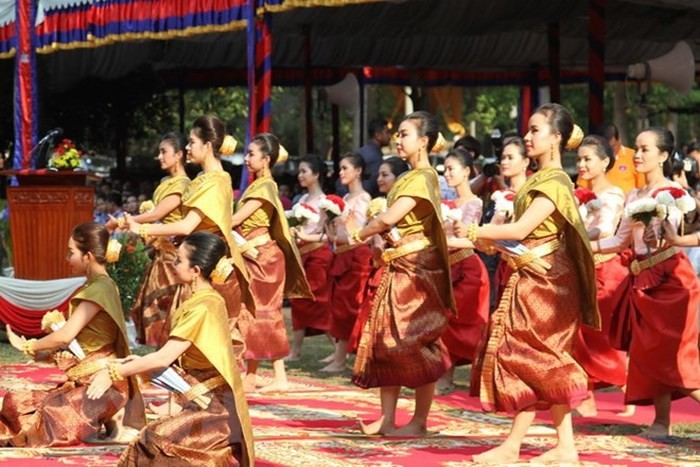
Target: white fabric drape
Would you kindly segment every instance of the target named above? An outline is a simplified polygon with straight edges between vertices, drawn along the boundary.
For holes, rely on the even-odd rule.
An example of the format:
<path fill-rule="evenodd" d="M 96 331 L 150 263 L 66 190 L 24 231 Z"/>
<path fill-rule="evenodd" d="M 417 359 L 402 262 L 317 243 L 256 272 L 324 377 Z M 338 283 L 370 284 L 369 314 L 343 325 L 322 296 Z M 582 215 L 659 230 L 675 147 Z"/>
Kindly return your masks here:
<path fill-rule="evenodd" d="M 79 287 L 85 283 L 86 279 L 81 277 L 42 281 L 37 281 L 7 278 L 0 277 L 0 296 L 16 306 L 30 310 L 48 310 L 62 303 L 70 297 L 75 291 Z"/>

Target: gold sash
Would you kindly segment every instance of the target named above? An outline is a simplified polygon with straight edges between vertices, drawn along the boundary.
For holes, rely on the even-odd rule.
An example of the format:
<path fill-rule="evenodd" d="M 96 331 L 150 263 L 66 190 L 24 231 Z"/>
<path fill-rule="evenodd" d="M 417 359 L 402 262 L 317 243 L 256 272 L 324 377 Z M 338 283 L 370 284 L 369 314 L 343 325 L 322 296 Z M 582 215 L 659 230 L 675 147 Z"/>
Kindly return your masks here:
<path fill-rule="evenodd" d="M 642 260 L 634 259 L 630 265 L 630 270 L 634 276 L 640 274 L 644 270 L 648 269 L 670 258 L 680 251 L 675 247 L 671 247 L 659 252 L 658 252 L 650 257 Z"/>
<path fill-rule="evenodd" d="M 360 243 L 356 243 L 354 244 L 347 244 L 337 245 L 335 249 L 335 254 L 340 254 L 351 250 L 361 245 Z"/>
<path fill-rule="evenodd" d="M 474 253 L 473 249 L 469 248 L 465 248 L 457 251 L 449 255 L 449 262 L 450 266 L 451 266 L 472 256 Z"/>
<path fill-rule="evenodd" d="M 303 256 L 304 255 L 312 252 L 324 246 L 327 243 L 321 242 L 311 242 L 313 243 L 308 243 L 298 248 L 299 252 L 299 254 Z"/>
<path fill-rule="evenodd" d="M 531 262 L 544 257 L 552 253 L 558 249 L 560 245 L 560 239 L 554 239 L 554 240 L 547 242 L 532 248 L 526 253 L 516 256 L 507 256 L 506 260 L 511 268 L 515 270 L 519 269 Z"/>
<path fill-rule="evenodd" d="M 394 260 L 406 255 L 420 251 L 430 246 L 431 242 L 429 238 L 423 236 L 423 238 L 403 244 L 395 248 L 387 248 L 382 254 L 382 260 L 387 264 Z"/>
<path fill-rule="evenodd" d="M 598 253 L 593 255 L 594 263 L 596 265 L 598 265 L 610 260 L 616 257 L 617 255 L 618 254 L 614 253 L 605 254 Z"/>
<path fill-rule="evenodd" d="M 268 234 L 263 234 L 255 237 L 249 240 L 247 240 L 245 244 L 240 247 L 241 254 L 244 254 L 249 251 L 253 249 L 263 245 L 271 241 L 271 236 Z"/>

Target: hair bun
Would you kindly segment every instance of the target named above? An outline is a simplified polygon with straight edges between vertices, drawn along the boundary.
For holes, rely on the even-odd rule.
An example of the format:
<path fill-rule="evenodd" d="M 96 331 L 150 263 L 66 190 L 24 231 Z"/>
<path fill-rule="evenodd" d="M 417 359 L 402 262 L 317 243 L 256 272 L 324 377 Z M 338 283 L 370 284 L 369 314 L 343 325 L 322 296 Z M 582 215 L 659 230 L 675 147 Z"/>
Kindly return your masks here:
<path fill-rule="evenodd" d="M 221 147 L 219 151 L 220 155 L 233 155 L 238 144 L 235 138 L 230 135 L 226 135 L 222 143 Z"/>
<path fill-rule="evenodd" d="M 278 157 L 276 163 L 276 164 L 280 164 L 286 162 L 289 156 L 289 154 L 285 147 L 280 144 L 279 146 Z"/>
<path fill-rule="evenodd" d="M 443 132 L 438 132 L 438 135 L 436 141 L 433 146 L 432 150 L 430 152 L 434 153 L 438 153 L 444 150 L 446 146 L 447 143 L 442 133 Z"/>
<path fill-rule="evenodd" d="M 580 145 L 584 137 L 584 134 L 582 130 L 578 125 L 574 124 L 572 132 L 566 144 L 565 149 L 572 151 L 577 149 Z"/>

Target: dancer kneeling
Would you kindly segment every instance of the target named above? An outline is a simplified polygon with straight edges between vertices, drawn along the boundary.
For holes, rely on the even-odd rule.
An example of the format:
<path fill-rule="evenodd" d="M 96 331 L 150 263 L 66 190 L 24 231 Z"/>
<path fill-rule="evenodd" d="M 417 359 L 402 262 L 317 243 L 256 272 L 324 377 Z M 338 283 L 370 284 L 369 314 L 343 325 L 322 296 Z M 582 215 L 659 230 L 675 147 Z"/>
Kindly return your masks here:
<path fill-rule="evenodd" d="M 120 459 L 120 465 L 164 465 L 177 460 L 183 464 L 198 465 L 252 465 L 254 457 L 251 426 L 228 326 L 226 306 L 224 300 L 211 286 L 210 277 L 219 261 L 224 257 L 226 249 L 224 242 L 216 235 L 204 232 L 197 232 L 186 237 L 178 249 L 177 259 L 175 263 L 177 280 L 181 283 L 192 283 L 193 294 L 173 313 L 169 339 L 161 349 L 144 357 L 133 357 L 111 365 L 97 374 L 88 390 L 88 398 L 98 400 L 123 378 L 140 373 L 161 372 L 177 359 L 179 368 L 175 369 L 191 388 L 179 396 L 183 411 L 174 416 L 163 418 L 149 424 L 129 446 Z"/>
<path fill-rule="evenodd" d="M 128 442 L 129 430 L 133 434 L 146 423 L 142 398 L 134 378 L 124 379 L 108 388 L 104 397 L 99 400 L 87 400 L 86 393 L 91 378 L 99 370 L 106 367 L 110 359 L 127 357 L 129 352 L 122 309 L 117 287 L 107 274 L 105 265 L 109 233 L 105 227 L 92 221 L 75 227 L 69 240 L 67 260 L 74 274 L 84 274 L 88 282 L 71 298 L 67 321 L 63 321 L 58 311 L 51 312 L 65 324 L 40 340 L 20 338 L 7 325 L 7 335 L 12 346 L 28 355 L 47 358 L 52 356 L 60 369 L 65 371 L 68 381 L 49 391 L 41 390 L 11 392 L 5 396 L 0 414 L 0 446 L 54 447 L 76 445 L 99 434 L 103 424 L 107 430 L 108 438 L 100 442 Z M 58 350 L 68 344 L 71 352 Z M 122 419 L 127 428 L 121 426 Z"/>

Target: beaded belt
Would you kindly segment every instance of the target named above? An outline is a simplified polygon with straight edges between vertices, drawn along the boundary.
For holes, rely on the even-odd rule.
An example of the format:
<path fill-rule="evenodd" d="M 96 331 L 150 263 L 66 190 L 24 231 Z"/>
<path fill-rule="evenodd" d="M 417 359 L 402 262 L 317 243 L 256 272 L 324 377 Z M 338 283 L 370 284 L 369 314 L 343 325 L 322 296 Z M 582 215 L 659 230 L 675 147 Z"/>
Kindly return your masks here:
<path fill-rule="evenodd" d="M 387 248 L 382 254 L 382 260 L 387 264 L 396 259 L 406 255 L 420 251 L 430 246 L 431 244 L 430 240 L 424 237 L 418 240 L 412 241 L 395 248 Z"/>
<path fill-rule="evenodd" d="M 67 378 L 72 381 L 77 381 L 81 379 L 92 375 L 103 369 L 107 368 L 109 366 L 110 358 L 116 358 L 116 354 L 107 358 L 91 361 L 82 361 L 66 371 Z"/>
<path fill-rule="evenodd" d="M 531 262 L 541 258 L 550 254 L 557 250 L 561 244 L 559 239 L 555 239 L 549 242 L 544 243 L 529 249 L 529 251 L 523 254 L 516 256 L 508 256 L 506 260 L 510 267 L 515 270 L 519 269 Z"/>
<path fill-rule="evenodd" d="M 242 254 L 248 251 L 263 245 L 271 241 L 271 238 L 269 234 L 265 233 L 266 234 L 259 235 L 251 239 L 246 241 L 246 243 L 242 246 L 240 250 Z"/>
<path fill-rule="evenodd" d="M 663 262 L 678 253 L 679 249 L 675 247 L 671 247 L 659 252 L 648 258 L 641 260 L 636 259 L 631 262 L 630 266 L 630 270 L 633 275 L 638 275 L 643 271 Z"/>
<path fill-rule="evenodd" d="M 459 262 L 472 256 L 474 253 L 473 249 L 469 248 L 465 248 L 457 251 L 449 255 L 449 265 L 453 265 Z"/>
<path fill-rule="evenodd" d="M 219 375 L 194 385 L 186 392 L 182 394 L 182 397 L 197 404 L 200 408 L 205 409 L 207 408 L 211 400 L 210 398 L 204 396 L 205 394 L 218 387 L 225 385 L 227 383 L 223 376 Z"/>
<path fill-rule="evenodd" d="M 617 255 L 618 254 L 614 253 L 605 254 L 598 253 L 593 255 L 594 264 L 597 265 L 601 264 L 612 259 L 616 257 Z"/>
<path fill-rule="evenodd" d="M 346 252 L 351 250 L 361 245 L 360 243 L 356 243 L 352 244 L 346 244 L 336 245 L 335 249 L 335 253 L 338 254 Z"/>
<path fill-rule="evenodd" d="M 304 255 L 314 251 L 326 245 L 324 242 L 311 242 L 313 243 L 308 243 L 299 248 L 299 254 L 303 256 Z"/>

